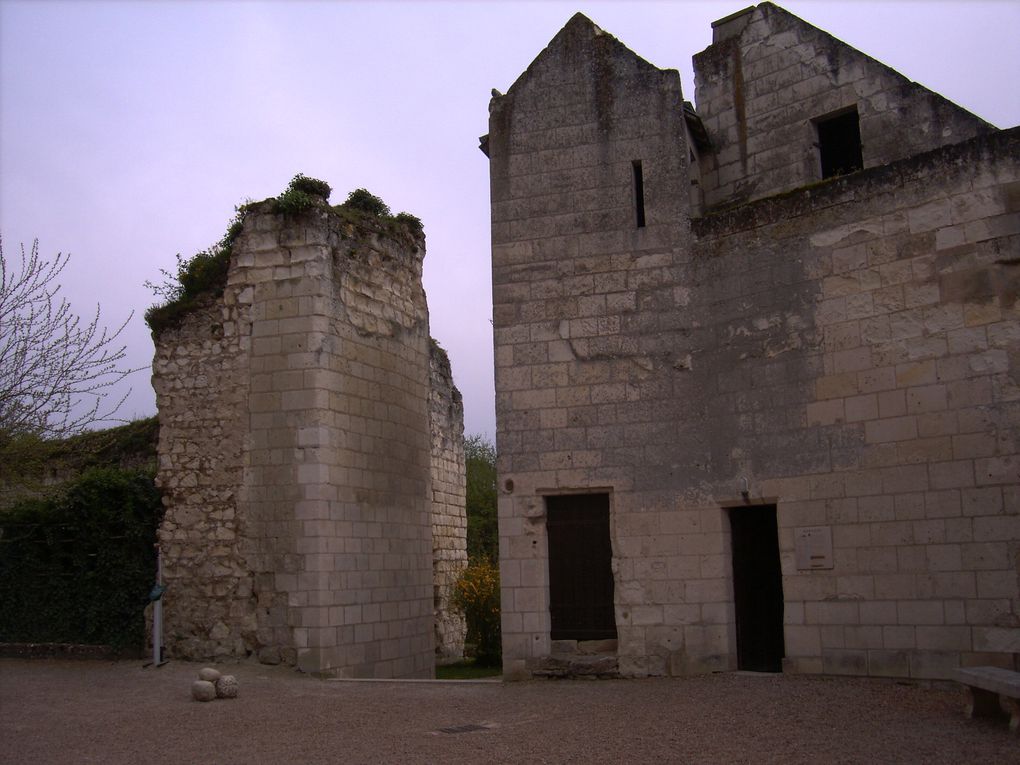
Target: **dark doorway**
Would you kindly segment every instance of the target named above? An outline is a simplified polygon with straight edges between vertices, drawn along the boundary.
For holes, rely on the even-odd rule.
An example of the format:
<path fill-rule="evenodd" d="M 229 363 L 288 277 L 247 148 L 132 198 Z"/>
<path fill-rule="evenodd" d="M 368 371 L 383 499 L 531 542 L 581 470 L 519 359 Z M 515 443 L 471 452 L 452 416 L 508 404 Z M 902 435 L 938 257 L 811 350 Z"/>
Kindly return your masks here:
<path fill-rule="evenodd" d="M 784 605 L 778 543 L 776 508 L 773 504 L 730 508 L 729 513 L 731 530 L 737 641 L 738 668 L 742 670 L 780 673 L 785 652 L 783 630 Z"/>
<path fill-rule="evenodd" d="M 614 606 L 614 584 L 611 563 L 612 555 L 610 535 L 609 494 L 546 496 L 549 567 L 551 640 L 594 640 L 613 639 L 617 637 Z"/>

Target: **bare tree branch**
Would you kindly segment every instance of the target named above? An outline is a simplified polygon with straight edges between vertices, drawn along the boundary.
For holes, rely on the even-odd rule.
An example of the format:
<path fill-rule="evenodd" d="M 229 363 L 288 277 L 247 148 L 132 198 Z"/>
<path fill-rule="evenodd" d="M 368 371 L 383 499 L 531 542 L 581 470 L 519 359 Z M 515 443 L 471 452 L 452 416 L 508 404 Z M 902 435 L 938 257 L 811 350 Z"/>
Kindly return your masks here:
<path fill-rule="evenodd" d="M 40 257 L 37 239 L 27 256 L 22 244 L 20 264 L 9 264 L 4 255 L 0 238 L 0 441 L 20 435 L 60 438 L 75 434 L 95 423 L 113 419 L 127 394 L 111 407 L 102 406 L 111 388 L 137 369 L 123 368 L 126 346 L 117 343 L 133 313 L 113 331 L 101 325 L 98 304 L 94 316 L 86 323 L 72 311 L 68 302 L 60 294 L 59 277 L 69 261 L 69 255 L 57 254 L 51 261 Z"/>

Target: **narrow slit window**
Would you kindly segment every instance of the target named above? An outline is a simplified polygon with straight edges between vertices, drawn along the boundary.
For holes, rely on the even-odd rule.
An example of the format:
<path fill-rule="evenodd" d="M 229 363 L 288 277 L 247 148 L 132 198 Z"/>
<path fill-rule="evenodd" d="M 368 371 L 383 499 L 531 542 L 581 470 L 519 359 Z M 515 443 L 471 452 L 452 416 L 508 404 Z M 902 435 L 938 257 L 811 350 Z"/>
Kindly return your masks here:
<path fill-rule="evenodd" d="M 863 168 L 861 139 L 858 114 L 856 108 L 833 117 L 816 120 L 822 177 L 824 179 L 858 171 Z"/>
<path fill-rule="evenodd" d="M 645 219 L 644 188 L 642 164 L 640 160 L 636 160 L 632 162 L 633 173 L 636 226 L 639 228 L 645 227 L 646 223 Z"/>

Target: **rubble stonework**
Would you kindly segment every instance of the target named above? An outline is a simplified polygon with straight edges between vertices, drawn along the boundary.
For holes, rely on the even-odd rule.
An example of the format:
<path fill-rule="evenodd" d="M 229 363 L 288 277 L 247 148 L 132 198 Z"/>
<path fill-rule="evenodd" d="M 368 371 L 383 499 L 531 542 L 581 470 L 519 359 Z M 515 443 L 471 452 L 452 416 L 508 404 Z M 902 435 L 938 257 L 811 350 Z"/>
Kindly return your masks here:
<path fill-rule="evenodd" d="M 164 640 L 174 655 L 196 659 L 230 655 L 241 656 L 258 648 L 254 574 L 247 560 L 247 516 L 241 500 L 249 447 L 247 401 L 251 384 L 250 369 L 252 288 L 235 283 L 228 285 L 221 299 L 208 298 L 178 327 L 165 330 L 157 337 L 152 379 L 158 405 L 159 429 L 157 484 L 162 490 L 165 514 L 158 534 L 168 592 L 165 596 Z"/>
<path fill-rule="evenodd" d="M 158 335 L 154 379 L 161 426 L 158 480 L 165 496 L 166 516 L 160 532 L 165 582 L 165 638 L 170 654 L 193 659 L 256 654 L 260 660 L 346 676 L 427 677 L 433 673 L 433 471 L 448 503 L 457 501 L 457 448 L 462 449 L 462 410 L 452 404 L 442 411 L 431 403 L 433 381 L 452 392 L 448 363 L 441 375 L 432 370 L 427 308 L 420 276 L 425 241 L 419 232 L 333 211 L 323 201 L 295 216 L 279 215 L 270 200 L 251 207 L 235 244 L 226 289 Z M 464 544 L 448 507 L 436 538 L 436 558 L 453 559 Z M 433 429 L 447 433 L 441 453 L 432 454 Z"/>
<path fill-rule="evenodd" d="M 490 160 L 504 673 L 516 678 L 606 659 L 624 676 L 658 675 L 744 668 L 744 650 L 762 643 L 739 610 L 735 524 L 773 517 L 775 532 L 752 535 L 776 561 L 779 642 L 775 668 L 795 672 L 948 678 L 960 664 L 1014 665 L 1020 652 L 1020 131 L 999 131 L 775 6 L 765 3 L 717 23 L 714 46 L 695 57 L 698 108 L 684 107 L 678 74 L 648 64 L 578 13 L 504 95 L 494 94 L 484 148 Z M 550 519 L 590 500 L 592 511 L 608 504 L 609 621 L 587 639 L 568 608 L 606 597 L 583 586 L 555 605 L 550 582 L 572 559 L 551 550 Z M 854 108 L 859 115 L 864 169 L 823 180 L 814 120 Z M 768 577 L 751 562 L 752 590 L 763 595 Z M 572 566 L 591 565 L 589 550 L 573 551 Z"/>
<path fill-rule="evenodd" d="M 466 528 L 466 476 L 463 425 L 463 400 L 453 381 L 448 355 L 433 342 L 430 363 L 431 384 L 430 409 L 432 444 L 432 517 L 434 588 L 434 617 L 436 652 L 441 657 L 451 659 L 463 657 L 466 626 L 463 616 L 452 604 L 451 600 L 456 582 L 467 563 Z"/>

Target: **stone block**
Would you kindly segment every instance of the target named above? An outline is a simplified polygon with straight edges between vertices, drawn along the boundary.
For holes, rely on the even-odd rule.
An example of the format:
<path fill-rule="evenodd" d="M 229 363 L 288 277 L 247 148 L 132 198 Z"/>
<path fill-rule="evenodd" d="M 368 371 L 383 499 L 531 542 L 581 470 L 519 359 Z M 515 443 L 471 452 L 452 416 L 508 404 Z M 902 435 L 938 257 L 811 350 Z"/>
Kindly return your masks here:
<path fill-rule="evenodd" d="M 973 631 L 973 650 L 978 651 L 1020 654 L 1020 627 L 1004 627 L 974 626 Z"/>
<path fill-rule="evenodd" d="M 838 649 L 825 649 L 822 655 L 822 670 L 824 674 L 845 675 L 867 675 L 867 652 L 860 650 Z"/>
<path fill-rule="evenodd" d="M 882 627 L 869 625 L 848 625 L 844 627 L 844 635 L 845 647 L 849 649 L 871 649 L 883 647 L 883 634 Z"/>
<path fill-rule="evenodd" d="M 953 677 L 956 669 L 960 666 L 960 654 L 955 651 L 918 650 L 910 653 L 910 677 L 922 679 L 949 679 Z"/>
<path fill-rule="evenodd" d="M 921 650 L 952 651 L 971 651 L 971 628 L 967 626 L 917 626 L 915 631 L 917 648 Z"/>
<path fill-rule="evenodd" d="M 868 670 L 869 675 L 881 677 L 908 677 L 910 673 L 909 656 L 908 651 L 882 650 L 870 650 L 867 652 Z"/>
<path fill-rule="evenodd" d="M 938 600 L 918 600 L 904 601 L 897 602 L 897 616 L 899 625 L 942 625 L 944 621 L 943 603 Z"/>
<path fill-rule="evenodd" d="M 885 649 L 896 649 L 909 650 L 914 649 L 916 645 L 915 630 L 914 626 L 899 625 L 901 626 L 883 626 L 883 641 Z"/>

